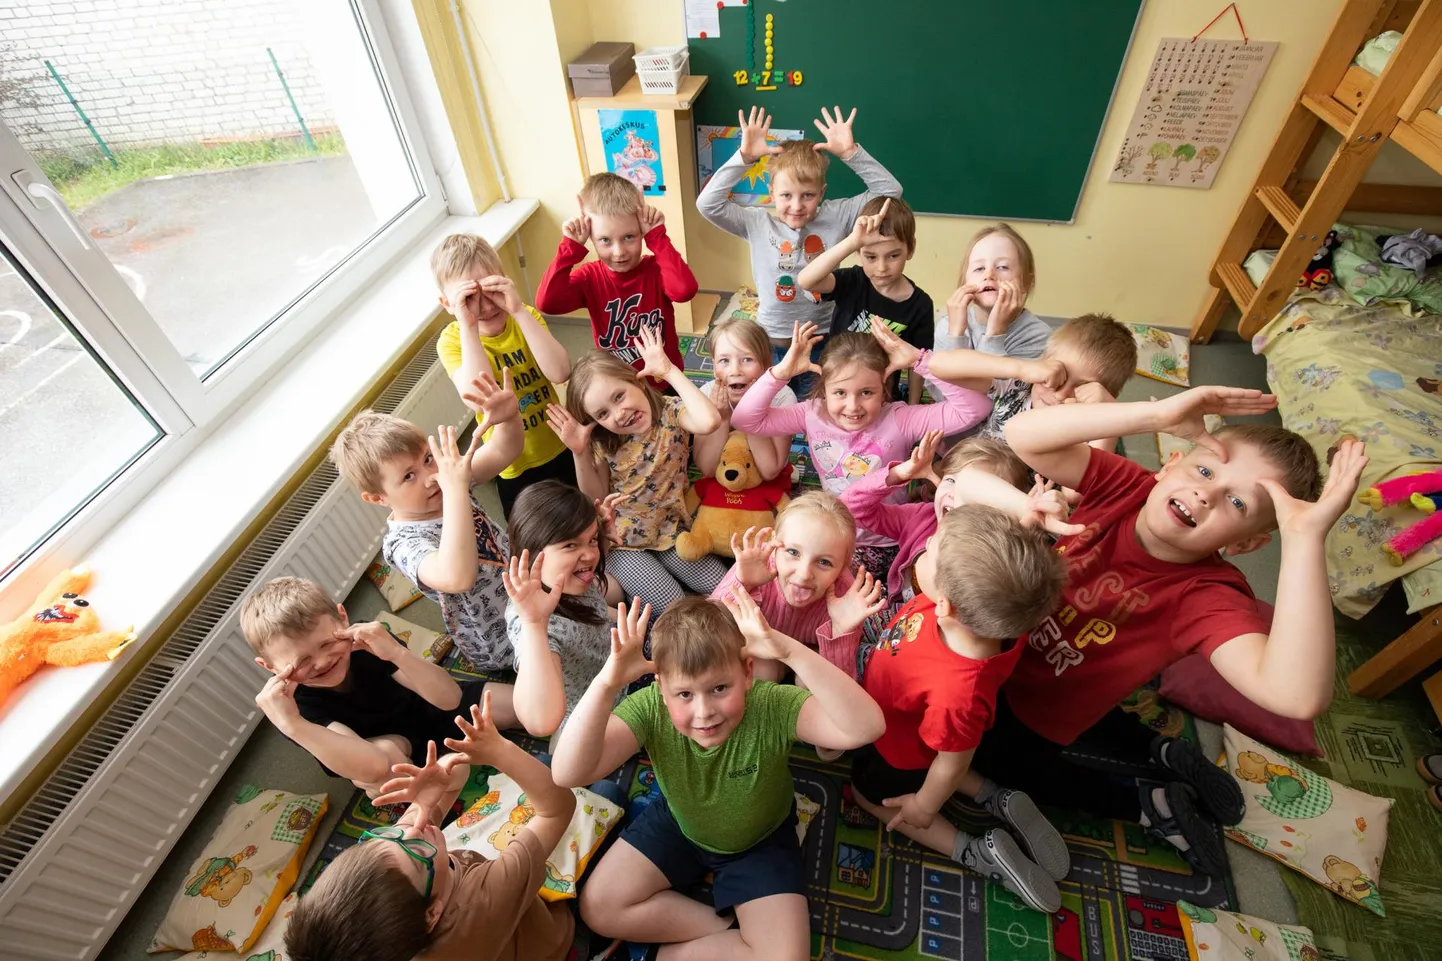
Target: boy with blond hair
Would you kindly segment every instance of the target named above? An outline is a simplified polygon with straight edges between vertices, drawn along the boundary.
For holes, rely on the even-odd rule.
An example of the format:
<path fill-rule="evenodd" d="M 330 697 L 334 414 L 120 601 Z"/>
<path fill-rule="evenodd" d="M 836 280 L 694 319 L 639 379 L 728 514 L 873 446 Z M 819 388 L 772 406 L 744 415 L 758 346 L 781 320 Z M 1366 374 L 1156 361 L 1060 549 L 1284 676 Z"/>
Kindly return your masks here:
<path fill-rule="evenodd" d="M 442 424 L 437 437 L 426 437 L 414 425 L 391 415 L 363 410 L 338 436 L 330 455 L 342 477 L 358 489 L 363 500 L 392 508 L 382 546 L 382 557 L 440 606 L 447 629 L 471 666 L 478 670 L 508 670 L 513 662 L 504 617 L 507 599 L 501 574 L 507 563 L 508 545 L 505 533 L 491 522 L 471 493 L 472 485 L 492 479 L 520 452 L 524 437 L 508 369 L 498 387 L 487 372 L 473 381 L 472 390 L 483 417 L 465 451 L 458 448 L 455 428 Z M 508 686 L 498 686 L 498 712 L 507 727 L 515 725 Z M 478 450 L 480 435 L 491 427 L 491 440 Z"/>
<path fill-rule="evenodd" d="M 1002 788 L 977 772 L 973 759 L 993 721 L 998 690 L 1026 651 L 1025 635 L 1056 607 L 1065 579 L 1065 568 L 1044 533 L 993 507 L 969 503 L 948 511 L 913 567 L 919 592 L 896 614 L 876 645 L 863 648 L 862 684 L 886 715 L 885 735 L 852 756 L 853 800 L 887 826 L 1002 885 L 1034 909 L 1052 915 L 1061 905 L 1056 882 L 1067 875 L 1070 860 L 1062 838 L 1024 793 Z M 1030 859 L 1007 830 L 998 827 L 974 838 L 938 815 L 943 804 L 957 791 L 979 802 L 1016 832 L 1030 853 Z"/>
<path fill-rule="evenodd" d="M 521 453 L 495 478 L 504 516 L 508 516 L 517 495 L 527 486 L 549 478 L 575 484 L 574 461 L 543 415 L 548 404 L 560 402 L 555 386 L 569 379 L 570 360 L 564 347 L 554 338 L 541 314 L 524 303 L 514 283 L 506 276 L 497 251 L 483 238 L 473 234 L 453 234 L 446 237 L 431 255 L 431 265 L 440 293 L 440 305 L 455 318 L 438 336 L 436 352 L 460 395 L 481 421 L 483 414 L 471 397 L 472 380 L 485 371 L 498 381 L 508 369 L 518 398 L 524 435 Z"/>
<path fill-rule="evenodd" d="M 1065 759 L 1061 751 L 1081 738 L 1097 741 L 1110 725 L 1134 737 L 1140 726 L 1119 716 L 1118 703 L 1175 661 L 1195 652 L 1205 655 L 1225 680 L 1251 701 L 1282 716 L 1310 719 L 1325 711 L 1334 687 L 1335 640 L 1323 541 L 1351 499 L 1366 458 L 1361 444 L 1349 439 L 1339 445 L 1324 486 L 1320 482 L 1316 457 L 1304 439 L 1280 427 L 1246 423 L 1207 433 L 1204 415 L 1247 416 L 1271 411 L 1277 399 L 1258 390 L 1217 386 L 1195 388 L 1156 402 L 1041 407 L 1018 415 L 1005 427 L 1009 445 L 1037 472 L 1080 493 L 1079 507 L 1070 519 L 1083 530 L 1057 542 L 1071 573 L 1060 609 L 1030 632 L 1030 650 L 1002 691 L 995 728 L 975 760 L 978 768 L 1043 800 L 1081 808 L 1096 816 L 1141 823 L 1177 847 L 1198 871 L 1219 876 L 1227 866 L 1217 824 L 1236 824 L 1244 811 L 1235 782 L 1186 741 L 1159 737 L 1135 746 L 1165 785 L 1134 788 Z M 1175 455 L 1155 473 L 1087 443 L 1091 438 L 1165 431 L 1196 443 L 1187 455 Z M 1272 530 L 1280 530 L 1282 545 L 1275 613 L 1270 626 L 1260 613 L 1247 579 L 1222 556 L 1246 553 L 1267 544 Z"/>
<path fill-rule="evenodd" d="M 853 680 L 814 651 L 772 629 L 746 591 L 737 591 L 725 604 L 692 596 L 670 606 L 651 632 L 655 663 L 646 661 L 643 646 L 650 610 L 620 609 L 609 659 L 576 708 L 554 752 L 552 771 L 559 784 L 584 785 L 613 770 L 643 747 L 647 749 L 662 793 L 626 830 L 598 864 L 580 899 L 581 916 L 596 933 L 636 942 L 674 944 L 686 957 L 802 961 L 810 957 L 810 927 L 805 877 L 796 831 L 793 786 L 787 759 L 795 739 L 836 750 L 857 747 L 881 735 L 884 723 L 878 707 Z M 752 680 L 752 657 L 783 661 L 807 688 Z M 681 893 L 713 872 L 714 909 Z M 654 669 L 656 681 L 611 709 L 624 686 Z M 737 928 L 721 913 L 734 910 Z"/>
<path fill-rule="evenodd" d="M 636 346 L 642 327 L 659 329 L 667 356 L 679 371 L 684 369 L 675 326 L 674 303 L 691 301 L 698 289 L 696 278 L 666 233 L 663 213 L 646 204 L 637 186 L 625 178 L 610 172 L 594 174 L 586 180 L 578 197 L 580 215 L 565 222 L 558 252 L 543 276 L 537 294 L 537 307 L 551 314 L 565 314 L 585 307 L 589 314 L 596 346 L 613 354 L 639 371 L 645 364 Z M 598 260 L 584 264 L 588 240 L 594 245 Z M 662 392 L 669 390 L 664 383 L 652 379 L 652 386 Z M 643 255 L 643 243 L 652 253 Z"/>
<path fill-rule="evenodd" d="M 255 662 L 271 674 L 255 701 L 280 732 L 309 752 L 330 775 L 347 778 L 375 798 L 394 764 L 422 761 L 428 740 L 445 735 L 456 712 L 481 697 L 480 681 L 461 688 L 447 671 L 414 653 L 377 622 L 350 624 L 344 607 L 333 603 L 320 586 L 306 579 L 288 576 L 272 579 L 245 599 L 240 613 L 241 631 L 255 655 Z"/>
<path fill-rule="evenodd" d="M 850 234 L 842 242 L 821 253 L 802 270 L 796 282 L 804 289 L 820 295 L 823 301 L 836 304 L 829 333 L 869 332 L 873 317 L 906 342 L 919 349 L 930 350 L 933 346 L 934 309 L 931 298 L 904 274 L 905 266 L 915 253 L 915 218 L 910 208 L 898 197 L 873 197 L 865 203 Z M 921 401 L 923 378 L 908 376 L 908 399 L 912 404 Z M 889 381 L 892 395 L 896 397 L 900 374 L 893 374 Z M 858 255 L 859 263 L 849 268 L 839 266 L 851 255 Z"/>
<path fill-rule="evenodd" d="M 285 957 L 294 961 L 446 961 L 477 958 L 564 961 L 573 950 L 574 921 L 564 902 L 544 901 L 538 895 L 547 877 L 547 859 L 566 834 L 577 802 L 572 791 L 556 786 L 544 764 L 500 735 L 491 719 L 489 698 L 457 718 L 444 745 L 456 753 L 437 758 L 434 741 L 419 762 L 397 765 L 377 803 L 409 803 L 399 822 L 365 831 L 358 843 L 339 854 L 295 907 L 285 934 Z M 469 850 L 448 850 L 441 828 L 474 764 L 489 766 L 511 777 L 533 813 L 494 860 Z"/>
<path fill-rule="evenodd" d="M 787 350 L 795 325 L 809 321 L 828 331 L 832 308 L 817 296 L 797 289 L 797 276 L 809 261 L 848 236 L 866 202 L 879 196 L 901 197 L 903 186 L 855 141 L 852 128 L 856 110 L 844 118 L 838 106 L 834 115 L 824 107 L 815 124 L 824 139 L 819 144 L 805 139 L 778 144 L 768 142 L 771 117 L 758 107 L 738 114 L 742 140 L 737 153 L 717 169 L 697 198 L 697 208 L 710 223 L 748 241 L 759 305 L 756 319 L 773 341 L 773 362 L 779 363 Z M 862 180 L 868 192 L 842 200 L 824 200 L 828 152 L 847 164 Z M 730 199 L 730 192 L 741 179 L 758 168 L 769 173 L 774 209 L 739 205 Z"/>

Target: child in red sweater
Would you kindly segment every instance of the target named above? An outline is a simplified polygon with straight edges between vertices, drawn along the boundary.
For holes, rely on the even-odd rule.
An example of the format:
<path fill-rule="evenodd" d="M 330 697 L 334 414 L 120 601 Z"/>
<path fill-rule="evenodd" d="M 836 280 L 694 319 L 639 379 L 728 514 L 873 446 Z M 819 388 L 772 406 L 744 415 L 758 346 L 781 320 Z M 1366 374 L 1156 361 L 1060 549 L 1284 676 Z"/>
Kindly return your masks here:
<path fill-rule="evenodd" d="M 599 173 L 588 178 L 579 196 L 581 215 L 564 223 L 562 242 L 539 287 L 535 305 L 545 313 L 566 314 L 584 307 L 589 313 L 596 345 L 639 370 L 645 365 L 634 345 L 643 326 L 660 329 L 667 357 L 678 370 L 684 370 L 676 333 L 673 303 L 691 301 L 699 288 L 694 275 L 666 234 L 663 214 L 645 203 L 635 184 L 614 173 Z M 595 247 L 598 259 L 584 264 L 588 239 Z M 665 392 L 666 384 L 652 381 L 653 388 Z M 642 240 L 652 255 L 642 254 Z"/>

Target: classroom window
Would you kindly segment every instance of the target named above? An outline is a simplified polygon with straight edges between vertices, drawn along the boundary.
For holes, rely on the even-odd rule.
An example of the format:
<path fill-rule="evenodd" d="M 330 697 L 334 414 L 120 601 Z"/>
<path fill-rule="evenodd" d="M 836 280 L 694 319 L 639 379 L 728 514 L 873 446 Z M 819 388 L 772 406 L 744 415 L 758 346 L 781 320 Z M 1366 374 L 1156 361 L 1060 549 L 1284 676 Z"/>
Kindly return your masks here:
<path fill-rule="evenodd" d="M 368 279 L 444 214 L 444 202 L 413 122 L 375 0 L 198 0 L 164 6 L 147 0 L 95 0 L 63 16 L 24 3 L 0 8 L 0 242 L 6 249 L 0 279 L 0 430 L 8 480 L 0 488 L 0 578 L 106 487 L 129 477 L 142 453 L 210 422 L 241 400 Z M 53 367 L 64 371 L 31 391 L 29 378 Z"/>

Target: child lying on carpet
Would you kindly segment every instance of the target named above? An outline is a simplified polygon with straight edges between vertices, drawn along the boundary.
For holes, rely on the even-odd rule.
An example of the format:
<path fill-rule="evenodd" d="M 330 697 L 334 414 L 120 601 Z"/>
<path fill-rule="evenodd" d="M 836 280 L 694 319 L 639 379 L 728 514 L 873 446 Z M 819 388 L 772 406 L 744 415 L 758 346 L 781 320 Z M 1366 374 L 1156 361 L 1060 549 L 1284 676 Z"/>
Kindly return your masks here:
<path fill-rule="evenodd" d="M 663 796 L 646 807 L 597 865 L 581 896 L 581 918 L 596 933 L 641 942 L 683 945 L 693 956 L 799 961 L 810 957 L 810 922 L 788 757 L 795 739 L 843 751 L 871 741 L 881 734 L 885 723 L 877 706 L 854 681 L 811 649 L 771 628 L 747 593 L 737 591 L 724 608 L 711 599 L 687 598 L 672 605 L 656 623 L 652 636 L 655 664 L 644 659 L 643 644 L 649 612 L 623 609 L 607 663 L 581 701 L 554 750 L 553 771 L 558 783 L 584 785 L 613 770 L 643 747 L 647 749 Z M 783 662 L 809 689 L 752 680 L 752 656 Z M 714 909 L 682 893 L 702 880 L 711 871 Z M 611 708 L 623 687 L 654 669 L 657 681 Z M 723 912 L 733 911 L 739 928 Z"/>
<path fill-rule="evenodd" d="M 555 961 L 567 958 L 572 948 L 575 921 L 565 903 L 543 901 L 538 893 L 546 876 L 546 860 L 566 833 L 576 802 L 572 791 L 557 786 L 543 763 L 502 737 L 493 726 L 489 693 L 483 706 L 472 706 L 469 723 L 463 716 L 453 719 L 464 737 L 444 740 L 453 753 L 437 760 L 435 743 L 430 741 L 422 765 L 398 764 L 377 803 L 409 803 L 398 823 L 363 833 L 360 843 L 339 854 L 295 908 L 285 935 L 286 957 L 295 961 L 405 961 L 422 955 L 427 959 L 469 959 L 484 957 Z M 440 827 L 472 765 L 490 765 L 514 779 L 535 812 L 495 861 L 466 850 L 448 851 Z"/>

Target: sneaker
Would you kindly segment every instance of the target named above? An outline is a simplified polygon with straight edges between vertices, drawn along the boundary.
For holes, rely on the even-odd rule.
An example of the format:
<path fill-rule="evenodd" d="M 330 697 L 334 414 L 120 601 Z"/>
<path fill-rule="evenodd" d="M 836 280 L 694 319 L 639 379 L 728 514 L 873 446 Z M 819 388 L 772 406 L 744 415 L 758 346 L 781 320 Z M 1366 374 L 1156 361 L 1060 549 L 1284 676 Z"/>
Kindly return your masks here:
<path fill-rule="evenodd" d="M 1151 754 L 1156 763 L 1192 787 L 1202 804 L 1217 823 L 1224 825 L 1234 825 L 1240 822 L 1245 812 L 1245 803 L 1240 787 L 1227 770 L 1208 760 L 1194 743 L 1183 739 L 1158 736 L 1151 743 Z"/>
<path fill-rule="evenodd" d="M 1027 794 L 1013 789 L 999 789 L 985 805 L 988 811 L 1011 826 L 1033 860 L 1039 865 L 1056 881 L 1064 879 L 1070 871 L 1069 852 L 1060 833 L 1039 810 Z"/>
<path fill-rule="evenodd" d="M 1161 786 L 1170 814 L 1164 817 L 1159 813 L 1151 796 L 1152 788 L 1145 784 L 1139 785 L 1141 805 L 1147 828 L 1152 834 L 1177 848 L 1192 867 L 1199 873 L 1215 877 L 1226 877 L 1228 863 L 1219 827 L 1201 809 L 1196 791 L 1188 784 L 1174 781 Z"/>
<path fill-rule="evenodd" d="M 995 883 L 999 883 L 1033 909 L 1046 914 L 1055 914 L 1061 907 L 1060 895 L 1056 883 L 1046 871 L 1026 857 L 1012 837 L 1003 829 L 991 829 L 981 836 L 973 839 L 964 850 L 962 862 L 966 867 Z"/>

